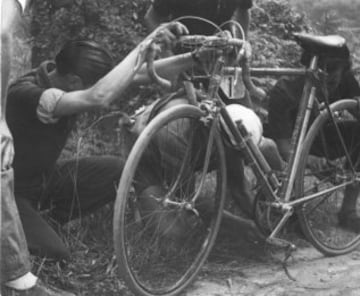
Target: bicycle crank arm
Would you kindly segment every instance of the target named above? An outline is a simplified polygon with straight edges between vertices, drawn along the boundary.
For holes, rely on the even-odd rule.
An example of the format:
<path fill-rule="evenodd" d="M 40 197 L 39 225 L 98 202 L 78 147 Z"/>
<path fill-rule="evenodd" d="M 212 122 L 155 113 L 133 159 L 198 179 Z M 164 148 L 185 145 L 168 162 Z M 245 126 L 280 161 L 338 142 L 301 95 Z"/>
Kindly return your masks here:
<path fill-rule="evenodd" d="M 298 248 L 294 244 L 286 240 L 274 237 L 269 237 L 266 239 L 266 243 L 270 244 L 269 245 L 284 249 L 286 249 L 292 252 L 293 251 L 294 251 Z"/>

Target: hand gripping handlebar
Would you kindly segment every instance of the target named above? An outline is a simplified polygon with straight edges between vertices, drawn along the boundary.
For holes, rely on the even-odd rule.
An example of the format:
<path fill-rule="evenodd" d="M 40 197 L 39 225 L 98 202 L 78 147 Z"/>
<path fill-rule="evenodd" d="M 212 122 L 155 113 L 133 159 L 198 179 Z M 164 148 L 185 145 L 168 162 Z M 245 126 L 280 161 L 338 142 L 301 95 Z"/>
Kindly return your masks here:
<path fill-rule="evenodd" d="M 182 46 L 193 50 L 195 49 L 204 48 L 218 50 L 222 50 L 229 49 L 233 47 L 241 48 L 244 44 L 244 40 L 235 38 L 231 38 L 228 34 L 223 34 L 220 36 L 192 35 L 180 37 L 177 43 Z M 154 61 L 158 51 L 158 46 L 153 42 L 148 48 L 146 59 L 147 63 L 147 69 L 149 77 L 156 83 L 166 90 L 171 90 L 173 84 L 168 80 L 158 75 L 154 66 Z"/>

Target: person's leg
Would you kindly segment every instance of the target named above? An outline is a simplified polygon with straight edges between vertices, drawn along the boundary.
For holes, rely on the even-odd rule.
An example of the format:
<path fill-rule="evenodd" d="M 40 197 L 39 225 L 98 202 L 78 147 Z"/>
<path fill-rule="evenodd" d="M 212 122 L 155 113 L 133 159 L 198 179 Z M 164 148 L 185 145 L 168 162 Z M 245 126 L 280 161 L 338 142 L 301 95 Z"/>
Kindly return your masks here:
<path fill-rule="evenodd" d="M 56 232 L 53 229 L 41 216 L 39 211 L 32 205 L 31 201 L 25 198 L 16 197 L 16 202 L 19 210 L 21 221 L 24 226 L 24 230 L 29 249 L 32 254 L 42 257 L 44 257 L 58 261 L 62 260 L 66 260 L 70 258 L 70 252 Z"/>
<path fill-rule="evenodd" d="M 345 187 L 344 197 L 340 211 L 338 216 L 340 225 L 353 230 L 356 232 L 360 232 L 360 216 L 357 210 L 358 206 L 357 206 L 360 195 L 360 183 L 349 185 Z M 359 172 L 360 168 L 360 125 L 358 124 L 354 125 L 353 122 L 345 122 L 340 128 L 345 141 L 345 145 L 348 147 L 352 147 L 351 152 L 352 162 L 355 166 L 356 171 Z M 335 146 L 334 143 L 330 145 Z"/>
<path fill-rule="evenodd" d="M 281 139 L 276 139 L 275 141 L 277 145 L 278 149 L 279 152 L 283 160 L 287 162 L 288 161 L 289 161 L 291 149 L 291 138 L 285 138 Z"/>
<path fill-rule="evenodd" d="M 28 248 L 15 201 L 13 190 L 13 169 L 1 172 L 1 247 L 1 261 L 1 282 L 6 282 L 22 276 L 31 270 L 31 266 L 29 258 Z"/>
<path fill-rule="evenodd" d="M 343 227 L 350 229 L 356 232 L 360 232 L 360 217 L 357 211 L 357 201 L 360 195 L 360 184 L 354 185 L 348 185 L 345 190 L 343 202 L 340 210 L 338 216 L 339 220 L 339 224 Z"/>
<path fill-rule="evenodd" d="M 344 152 L 342 144 L 337 133 L 332 124 L 328 124 L 324 130 L 325 138 L 319 138 L 319 141 L 315 143 L 311 149 L 313 155 L 311 158 L 312 165 L 308 164 L 310 168 L 327 168 L 328 162 L 340 160 L 344 157 Z M 339 224 L 343 227 L 352 230 L 356 232 L 360 232 L 360 216 L 357 209 L 358 208 L 357 203 L 360 196 L 360 183 L 355 183 L 345 187 L 344 196 L 338 215 Z M 348 152 L 356 171 L 359 172 L 360 168 L 360 125 L 351 120 L 347 121 L 341 121 L 338 127 L 343 138 L 345 146 L 348 147 Z M 322 159 L 322 162 L 316 160 L 315 158 Z M 326 142 L 324 146 L 324 139 L 326 139 Z"/>
<path fill-rule="evenodd" d="M 301 82 L 297 83 L 295 81 L 288 81 L 285 79 L 280 79 L 273 89 L 271 89 L 269 93 L 268 118 L 268 122 L 265 137 L 273 139 L 276 143 L 280 154 L 284 161 L 288 161 L 289 159 L 291 147 L 291 139 L 298 109 L 298 101 L 300 100 L 302 88 Z"/>
<path fill-rule="evenodd" d="M 74 294 L 69 293 L 50 287 L 46 286 L 35 276 L 31 272 L 31 267 L 30 258 L 23 228 L 20 220 L 21 212 L 17 210 L 17 206 L 15 202 L 13 186 L 13 169 L 1 172 L 1 201 L 0 205 L 1 221 L 1 247 L 0 260 L 1 271 L 0 276 L 1 290 L 0 294 L 5 296 L 10 295 L 19 296 L 23 295 L 30 296 L 74 296 Z M 43 229 L 39 228 L 35 230 L 41 234 Z M 34 223 L 31 218 L 31 223 Z"/>
<path fill-rule="evenodd" d="M 13 155 L 13 144 L 11 136 L 5 120 L 6 98 L 6 93 L 11 67 L 11 57 L 13 42 L 13 34 L 12 30 L 16 27 L 16 21 L 19 17 L 20 13 L 19 5 L 13 0 L 2 0 L 0 4 L 1 22 L 0 29 L 1 47 L 0 45 L 1 55 L 0 63 L 1 67 L 1 86 L 0 84 L 1 94 L 0 136 L 1 144 L 1 158 L 0 162 L 1 170 L 0 223 L 1 223 L 0 244 L 1 251 L 0 256 L 1 267 L 0 272 L 0 281 L 1 283 L 16 279 L 29 272 L 31 267 L 25 238 L 19 217 L 14 197 L 13 184 L 13 170 L 8 168 L 11 164 Z"/>
<path fill-rule="evenodd" d="M 194 151 L 198 151 L 205 144 L 203 143 L 199 144 L 203 136 L 197 132 L 195 136 L 192 133 L 194 128 L 191 124 L 191 120 L 181 119 L 171 122 L 164 128 L 160 130 L 155 134 L 140 163 L 140 166 L 137 170 L 138 190 L 136 191 L 140 192 L 148 187 L 157 186 L 161 186 L 163 184 L 164 174 L 168 177 L 177 175 L 181 166 L 191 136 Z M 171 107 L 182 104 L 188 104 L 188 100 L 183 98 L 177 98 L 171 100 L 158 111 L 159 112 L 165 111 Z"/>
<path fill-rule="evenodd" d="M 141 215 L 144 217 L 150 227 L 155 227 L 162 232 L 169 239 L 173 241 L 181 242 L 190 230 L 193 212 L 189 211 L 185 211 L 180 209 L 177 211 L 166 209 L 158 200 L 168 192 L 164 186 L 164 182 L 171 184 L 179 177 L 179 172 L 182 168 L 182 176 L 174 195 L 178 197 L 193 196 L 195 188 L 195 180 L 194 171 L 202 168 L 208 135 L 207 137 L 208 132 L 202 127 L 197 129 L 190 119 L 181 119 L 172 121 L 164 128 L 158 131 L 154 136 L 140 163 L 141 167 L 137 169 L 137 181 L 138 203 Z M 173 106 L 181 104 L 189 104 L 187 99 L 178 98 L 172 100 L 159 110 L 159 113 Z M 197 201 L 196 206 L 202 216 L 207 209 L 207 204 L 204 197 L 200 196 Z M 187 166 L 182 167 L 190 144 L 191 146 L 191 159 L 187 161 Z"/>
<path fill-rule="evenodd" d="M 59 164 L 50 178 L 46 188 L 43 206 L 51 208 L 50 216 L 56 221 L 63 224 L 73 219 L 79 218 L 96 210 L 108 203 L 115 200 L 117 187 L 123 167 L 123 162 L 120 158 L 108 156 L 109 157 L 90 157 L 66 161 Z"/>
<path fill-rule="evenodd" d="M 255 198 L 252 186 L 253 186 L 252 180 L 253 175 L 249 169 L 245 166 L 241 152 L 227 147 L 225 151 L 227 166 L 227 199 L 232 199 L 241 210 L 243 215 L 234 214 L 230 211 L 225 211 L 223 215 L 221 227 L 227 231 L 235 231 L 240 234 L 246 239 L 250 241 L 261 241 L 265 239 L 258 229 L 253 219 L 253 210 Z"/>
<path fill-rule="evenodd" d="M 254 196 L 251 190 L 251 185 L 250 180 L 248 180 L 245 174 L 245 170 L 243 158 L 240 151 L 235 150 L 230 148 L 226 148 L 225 152 L 226 156 L 227 172 L 228 196 L 234 200 L 238 204 L 242 211 L 246 214 L 248 218 L 252 218 L 253 212 Z"/>
<path fill-rule="evenodd" d="M 161 206 L 152 196 L 162 196 L 167 192 L 163 187 L 164 179 L 174 180 L 177 176 L 181 167 L 188 143 L 189 137 L 189 132 L 191 127 L 190 120 L 179 119 L 171 122 L 167 126 L 156 133 L 141 160 L 140 165 L 136 172 L 137 184 L 136 189 L 139 193 L 138 197 L 139 205 L 144 216 L 148 215 L 152 212 L 158 211 Z M 174 99 L 161 108 L 159 113 L 173 106 L 189 103 L 186 99 Z M 184 175 L 189 176 L 186 172 Z"/>
<path fill-rule="evenodd" d="M 263 137 L 259 145 L 259 148 L 262 153 L 272 169 L 277 171 L 281 171 L 285 169 L 286 163 L 279 154 L 280 146 L 277 146 L 275 142 L 271 139 Z"/>

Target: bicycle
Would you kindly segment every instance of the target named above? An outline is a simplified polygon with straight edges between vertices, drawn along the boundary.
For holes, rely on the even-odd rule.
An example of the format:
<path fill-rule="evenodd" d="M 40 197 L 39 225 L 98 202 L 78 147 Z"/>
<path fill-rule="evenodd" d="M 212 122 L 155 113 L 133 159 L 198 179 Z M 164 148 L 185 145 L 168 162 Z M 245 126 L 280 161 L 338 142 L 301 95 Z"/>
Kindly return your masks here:
<path fill-rule="evenodd" d="M 359 133 L 359 99 L 340 100 L 330 105 L 327 100 L 320 103 L 315 96 L 316 88 L 320 86 L 325 74 L 317 66 L 320 51 L 332 51 L 344 46 L 344 39 L 328 37 L 317 37 L 296 33 L 295 37 L 300 46 L 313 53 L 309 68 L 260 69 L 250 68 L 245 63 L 242 68 L 225 67 L 224 56 L 234 47 L 241 51 L 243 41 L 226 36 L 182 36 L 181 43 L 216 49 L 215 61 L 208 75 L 199 78 L 209 80 L 209 86 L 196 91 L 193 80 L 184 82 L 184 90 L 179 94 L 188 99 L 156 115 L 142 132 L 134 145 L 128 158 L 119 184 L 114 213 L 114 242 L 120 275 L 135 295 L 175 295 L 184 290 L 195 277 L 207 258 L 215 241 L 223 212 L 226 192 L 226 172 L 224 138 L 221 134 L 225 126 L 234 141 L 233 148 L 237 148 L 256 175 L 257 195 L 254 207 L 255 219 L 259 228 L 267 237 L 266 242 L 279 247 L 294 250 L 295 245 L 277 236 L 295 211 L 306 238 L 321 252 L 330 256 L 344 254 L 356 248 L 360 242 L 360 235 L 338 227 L 337 212 L 346 188 L 351 185 L 358 185 L 360 180 Z M 241 122 L 235 123 L 228 114 L 224 103 L 218 94 L 221 76 L 225 74 L 242 73 L 247 87 L 251 88 L 249 75 L 301 75 L 305 77 L 305 84 L 292 139 L 292 152 L 284 177 L 280 177 L 272 170 L 256 144 Z M 326 170 L 319 172 L 309 171 L 306 165 L 308 159 L 313 153 L 328 160 Z M 310 125 L 310 114 L 317 115 Z M 150 167 L 152 171 L 150 176 L 145 173 Z"/>

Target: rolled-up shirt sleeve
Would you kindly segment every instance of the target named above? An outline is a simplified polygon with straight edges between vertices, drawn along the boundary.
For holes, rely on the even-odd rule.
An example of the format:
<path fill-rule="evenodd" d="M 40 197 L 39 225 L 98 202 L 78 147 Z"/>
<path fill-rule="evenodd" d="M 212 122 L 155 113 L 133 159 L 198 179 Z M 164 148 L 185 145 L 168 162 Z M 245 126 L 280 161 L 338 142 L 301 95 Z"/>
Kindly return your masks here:
<path fill-rule="evenodd" d="M 37 112 L 37 116 L 39 120 L 43 123 L 48 124 L 56 123 L 59 119 L 59 117 L 56 117 L 54 114 L 55 109 L 60 99 L 61 99 L 65 92 L 59 89 L 53 88 L 51 88 L 44 91 L 41 96 L 39 102 L 36 112 Z"/>

